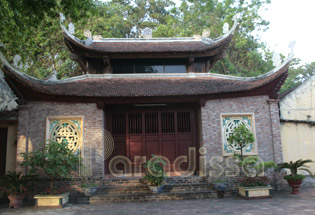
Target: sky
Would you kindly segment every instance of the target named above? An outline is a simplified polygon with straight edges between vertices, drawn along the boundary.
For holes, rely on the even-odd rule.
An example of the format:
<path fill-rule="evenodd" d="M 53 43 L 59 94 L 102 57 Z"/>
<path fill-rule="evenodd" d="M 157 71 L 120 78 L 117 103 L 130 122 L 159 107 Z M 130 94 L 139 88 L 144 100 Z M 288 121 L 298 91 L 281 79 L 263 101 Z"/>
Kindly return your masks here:
<path fill-rule="evenodd" d="M 267 44 L 273 51 L 287 55 L 289 52 L 288 44 L 295 39 L 296 43 L 294 50 L 294 57 L 302 59 L 302 63 L 308 63 L 315 62 L 315 24 L 314 26 L 315 18 L 315 0 L 272 0 L 271 4 L 267 6 L 266 11 L 261 11 L 262 17 L 270 22 L 269 29 L 265 32 L 260 33 L 261 40 L 267 43 Z"/>
<path fill-rule="evenodd" d="M 264 19 L 270 22 L 269 29 L 265 32 L 259 32 L 258 35 L 262 41 L 267 43 L 271 51 L 284 54 L 286 56 L 289 54 L 290 50 L 288 46 L 291 41 L 296 41 L 296 44 L 294 48 L 294 57 L 300 58 L 302 64 L 315 62 L 315 0 L 271 0 L 271 4 L 264 8 L 260 13 Z M 180 4 L 180 0 L 174 0 L 179 7 Z"/>
<path fill-rule="evenodd" d="M 286 56 L 288 55 L 290 50 L 288 46 L 291 41 L 296 41 L 296 44 L 294 48 L 294 57 L 300 58 L 302 64 L 315 62 L 315 0 L 271 0 L 271 3 L 265 9 L 267 10 L 261 10 L 260 13 L 264 19 L 270 22 L 269 29 L 265 32 L 259 32 L 259 36 L 263 42 L 266 42 L 272 52 L 273 51 L 284 54 Z M 180 4 L 180 0 L 174 0 L 174 1 L 178 7 Z"/>

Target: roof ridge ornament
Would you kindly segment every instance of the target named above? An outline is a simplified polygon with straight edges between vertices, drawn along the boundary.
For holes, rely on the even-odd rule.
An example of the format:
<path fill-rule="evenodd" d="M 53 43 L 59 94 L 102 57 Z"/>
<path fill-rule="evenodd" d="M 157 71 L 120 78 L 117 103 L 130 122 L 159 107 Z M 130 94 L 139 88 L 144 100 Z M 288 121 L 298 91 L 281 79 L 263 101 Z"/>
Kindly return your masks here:
<path fill-rule="evenodd" d="M 208 29 L 204 29 L 202 33 L 202 38 L 208 38 L 210 35 L 210 30 Z"/>
<path fill-rule="evenodd" d="M 15 68 L 22 69 L 23 67 L 22 63 L 21 62 L 21 56 L 17 54 L 16 54 L 13 59 L 13 64 Z"/>
<path fill-rule="evenodd" d="M 289 58 L 293 58 L 294 54 L 294 48 L 296 44 L 296 41 L 294 41 L 296 40 L 292 41 L 289 43 L 288 48 L 290 48 Z"/>
<path fill-rule="evenodd" d="M 192 38 L 196 40 L 199 40 L 203 37 L 200 35 L 193 35 Z"/>
<path fill-rule="evenodd" d="M 88 38 L 92 37 L 92 34 L 90 30 L 86 29 L 84 31 L 84 36 Z"/>
<path fill-rule="evenodd" d="M 55 81 L 59 80 L 58 79 L 57 76 L 57 72 L 54 68 L 51 75 L 48 79 L 48 80 Z"/>
<path fill-rule="evenodd" d="M 233 21 L 237 23 L 240 18 L 240 14 L 238 13 L 234 15 L 232 19 Z"/>
<path fill-rule="evenodd" d="M 91 38 L 93 38 L 93 40 L 101 40 L 103 37 L 100 35 L 95 35 Z"/>
<path fill-rule="evenodd" d="M 224 23 L 223 28 L 223 34 L 228 34 L 229 32 L 229 23 L 225 22 L 227 23 Z"/>
<path fill-rule="evenodd" d="M 60 12 L 60 23 L 63 23 L 65 19 L 65 18 L 64 14 Z"/>
<path fill-rule="evenodd" d="M 280 54 L 276 52 L 273 52 L 272 60 L 273 62 L 273 66 L 278 67 L 280 66 L 282 62 Z"/>
<path fill-rule="evenodd" d="M 142 28 L 141 34 L 143 38 L 147 39 L 151 39 L 152 37 L 152 29 L 148 27 L 147 27 L 143 29 Z"/>
<path fill-rule="evenodd" d="M 0 111 L 10 111 L 17 108 L 18 105 L 16 101 L 17 99 L 13 92 L 6 82 L 2 70 L 0 70 Z"/>
<path fill-rule="evenodd" d="M 68 25 L 68 30 L 70 34 L 74 35 L 75 33 L 75 27 L 73 23 L 71 21 Z"/>

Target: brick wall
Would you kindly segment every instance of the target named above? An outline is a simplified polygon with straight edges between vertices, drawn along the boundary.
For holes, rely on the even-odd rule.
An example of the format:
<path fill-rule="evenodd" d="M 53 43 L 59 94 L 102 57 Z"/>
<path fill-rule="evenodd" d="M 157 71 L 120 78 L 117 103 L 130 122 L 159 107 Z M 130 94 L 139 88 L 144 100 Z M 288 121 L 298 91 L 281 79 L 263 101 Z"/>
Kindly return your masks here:
<path fill-rule="evenodd" d="M 43 102 L 29 102 L 27 106 L 24 106 L 19 109 L 18 130 L 17 155 L 17 162 L 23 161 L 20 153 L 31 151 L 43 148 L 45 143 L 46 123 L 46 117 L 50 117 L 54 116 L 56 117 L 83 116 L 83 136 L 84 160 L 91 164 L 92 172 L 93 176 L 102 176 L 103 172 L 102 143 L 103 121 L 103 111 L 96 108 L 96 104 L 76 103 L 77 104 L 69 103 Z M 16 169 L 21 170 L 21 169 L 18 165 Z"/>
<path fill-rule="evenodd" d="M 207 176 L 213 168 L 210 167 L 209 162 L 210 158 L 223 155 L 222 149 L 221 126 L 221 119 L 220 114 L 233 113 L 254 113 L 257 147 L 257 155 L 265 161 L 275 160 L 277 164 L 283 161 L 280 131 L 280 125 L 278 107 L 276 100 L 271 100 L 266 96 L 256 96 L 254 97 L 249 97 L 226 99 L 210 100 L 206 102 L 205 106 L 201 108 L 202 128 L 202 138 L 201 145 L 207 149 Z M 226 158 L 223 159 L 222 165 L 226 170 L 230 170 L 225 165 Z M 270 177 L 272 183 L 276 181 L 273 172 Z"/>
<path fill-rule="evenodd" d="M 254 113 L 258 156 L 266 161 L 274 159 L 277 163 L 282 162 L 282 152 L 280 134 L 280 126 L 277 102 L 276 100 L 271 100 L 266 96 L 257 96 L 255 97 L 246 97 L 242 98 L 211 100 L 207 101 L 204 107 L 201 107 L 200 115 L 201 141 L 201 146 L 205 147 L 207 151 L 207 175 L 211 169 L 208 161 L 214 156 L 222 156 L 221 121 L 220 114 L 233 113 Z M 22 160 L 20 153 L 24 152 L 28 149 L 30 151 L 44 147 L 44 143 L 46 128 L 46 116 L 83 116 L 84 160 L 91 164 L 92 175 L 97 178 L 103 176 L 104 164 L 102 154 L 103 111 L 98 109 L 95 104 L 84 104 L 45 102 L 29 102 L 29 104 L 20 108 L 19 113 L 17 156 L 17 162 Z M 271 174 L 271 181 L 274 182 L 277 177 Z M 225 168 L 225 161 L 221 165 Z M 236 178 L 231 178 L 232 181 L 236 181 Z"/>

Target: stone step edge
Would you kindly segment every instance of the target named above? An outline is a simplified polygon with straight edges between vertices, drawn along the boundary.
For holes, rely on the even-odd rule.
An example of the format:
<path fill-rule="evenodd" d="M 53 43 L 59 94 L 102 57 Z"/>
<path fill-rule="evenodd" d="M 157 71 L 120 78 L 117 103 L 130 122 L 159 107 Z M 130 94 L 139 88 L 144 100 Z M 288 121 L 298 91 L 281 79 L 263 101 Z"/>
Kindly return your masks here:
<path fill-rule="evenodd" d="M 122 182 L 132 183 L 136 182 L 137 183 L 141 183 L 145 182 L 145 178 L 144 180 L 143 177 L 138 177 L 140 178 L 118 178 L 102 179 L 103 184 L 104 183 L 109 182 L 119 182 L 124 183 Z M 181 181 L 190 180 L 201 180 L 205 181 L 206 177 L 202 176 L 191 176 L 187 177 L 175 176 L 171 176 L 173 177 L 168 177 L 167 176 L 166 181 L 172 181 L 177 180 Z"/>
<path fill-rule="evenodd" d="M 198 195 L 199 194 L 216 193 L 216 191 L 210 190 L 204 190 L 206 191 L 200 190 L 202 191 L 193 191 L 175 192 L 163 192 L 158 194 L 150 193 L 136 193 L 118 194 L 113 194 L 107 195 L 101 194 L 97 194 L 89 198 L 92 199 L 104 198 L 117 197 L 131 197 L 148 196 L 153 196 L 170 195 L 181 195 L 190 194 L 194 194 Z"/>
<path fill-rule="evenodd" d="M 115 185 L 108 185 L 97 187 L 101 189 L 110 188 L 127 188 L 125 189 L 134 188 L 142 188 L 149 187 L 149 185 L 148 184 L 145 184 L 141 185 L 121 185 L 123 186 Z M 167 187 L 171 186 L 175 187 L 186 186 L 211 186 L 211 184 L 209 183 L 166 183 L 168 184 L 163 185 Z"/>

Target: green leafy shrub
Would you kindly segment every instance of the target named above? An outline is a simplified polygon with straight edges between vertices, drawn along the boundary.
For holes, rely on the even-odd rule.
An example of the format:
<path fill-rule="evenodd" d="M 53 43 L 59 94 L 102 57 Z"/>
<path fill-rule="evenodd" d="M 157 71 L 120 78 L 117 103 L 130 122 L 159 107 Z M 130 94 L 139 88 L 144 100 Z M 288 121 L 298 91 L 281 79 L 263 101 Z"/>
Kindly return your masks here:
<path fill-rule="evenodd" d="M 252 174 L 254 174 L 253 177 L 257 177 L 261 174 L 269 169 L 276 169 L 277 167 L 276 163 L 274 161 L 270 161 L 260 162 L 259 164 L 259 157 L 257 156 L 249 156 L 244 159 L 244 160 L 240 162 L 240 165 L 244 168 L 251 171 Z"/>
<path fill-rule="evenodd" d="M 288 175 L 284 176 L 284 179 L 289 180 L 301 180 L 305 179 L 306 176 L 298 174 L 297 174 L 293 176 L 292 175 Z"/>
<path fill-rule="evenodd" d="M 10 172 L 10 170 L 7 174 L 0 176 L 0 196 L 8 195 L 9 196 L 13 196 L 24 195 L 32 191 L 33 189 L 33 184 L 35 181 L 36 176 L 30 175 L 23 175 L 22 172 L 14 172 L 16 171 Z"/>
<path fill-rule="evenodd" d="M 68 148 L 68 144 L 65 140 L 61 143 L 50 141 L 44 149 L 34 151 L 30 153 L 22 153 L 22 157 L 25 159 L 22 163 L 22 166 L 30 168 L 30 173 L 34 173 L 41 169 L 50 180 L 50 186 L 49 191 L 52 192 L 53 190 L 54 180 L 57 178 L 71 178 L 71 172 L 78 170 L 79 166 L 79 155 L 75 155 L 73 151 Z"/>
<path fill-rule="evenodd" d="M 263 176 L 261 177 L 245 177 L 241 179 L 239 183 L 241 186 L 248 187 L 266 186 L 269 184 L 269 181 L 267 177 Z"/>
<path fill-rule="evenodd" d="M 302 160 L 304 159 L 300 159 L 294 162 L 292 161 L 279 164 L 278 163 L 278 168 L 279 170 L 284 169 L 290 169 L 291 173 L 291 174 L 283 177 L 287 180 L 302 180 L 306 177 L 305 176 L 297 173 L 299 169 L 300 170 L 303 170 L 307 172 L 313 177 L 313 176 L 312 172 L 308 169 L 309 167 L 304 164 L 309 163 L 310 163 L 314 162 L 310 159 L 308 159 Z"/>
<path fill-rule="evenodd" d="M 235 128 L 232 134 L 228 139 L 228 142 L 231 143 L 235 144 L 240 151 L 240 152 L 239 156 L 241 161 L 243 161 L 243 149 L 247 147 L 249 144 L 254 142 L 255 140 L 254 136 L 251 132 L 246 126 L 242 124 Z"/>
<path fill-rule="evenodd" d="M 273 161 L 266 161 L 264 162 L 259 160 L 258 156 L 249 156 L 244 159 L 244 160 L 240 162 L 241 166 L 249 172 L 252 174 L 249 177 L 248 175 L 240 180 L 240 182 L 239 182 L 241 186 L 250 187 L 263 186 L 267 186 L 269 183 L 268 178 L 260 175 L 270 169 L 276 169 L 277 167 L 276 163 Z"/>
<path fill-rule="evenodd" d="M 164 167 L 166 164 L 166 162 L 160 157 L 156 156 L 153 154 L 151 159 L 144 164 L 145 172 L 145 174 L 144 179 L 148 182 L 150 186 L 161 186 L 163 183 L 166 177 L 165 176 Z"/>

